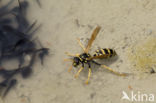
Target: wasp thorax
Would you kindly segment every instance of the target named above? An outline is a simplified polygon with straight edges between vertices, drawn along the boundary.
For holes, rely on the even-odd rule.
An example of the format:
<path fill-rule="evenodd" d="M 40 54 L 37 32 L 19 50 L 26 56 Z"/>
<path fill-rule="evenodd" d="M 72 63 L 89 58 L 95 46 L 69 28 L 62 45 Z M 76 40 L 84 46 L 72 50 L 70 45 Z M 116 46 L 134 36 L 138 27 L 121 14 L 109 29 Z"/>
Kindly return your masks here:
<path fill-rule="evenodd" d="M 80 58 L 85 59 L 90 57 L 90 54 L 84 53 L 80 55 Z"/>

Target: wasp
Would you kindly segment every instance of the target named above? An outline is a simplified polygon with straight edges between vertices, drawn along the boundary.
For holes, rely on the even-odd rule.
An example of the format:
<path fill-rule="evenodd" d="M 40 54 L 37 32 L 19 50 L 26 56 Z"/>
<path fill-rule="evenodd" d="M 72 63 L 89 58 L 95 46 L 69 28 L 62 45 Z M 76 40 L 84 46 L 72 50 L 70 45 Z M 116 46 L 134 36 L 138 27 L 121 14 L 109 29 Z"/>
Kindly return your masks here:
<path fill-rule="evenodd" d="M 89 82 L 89 81 L 91 74 L 92 70 L 91 72 L 92 68 L 91 70 L 91 63 L 93 63 L 102 67 L 112 72 L 117 75 L 122 76 L 126 76 L 125 73 L 120 73 L 115 71 L 109 67 L 105 65 L 98 63 L 95 61 L 93 60 L 96 59 L 105 59 L 110 58 L 117 55 L 115 51 L 115 50 L 108 48 L 100 49 L 96 50 L 94 54 L 92 56 L 89 52 L 90 49 L 93 42 L 97 36 L 97 35 L 99 32 L 101 28 L 100 26 L 97 26 L 94 30 L 89 41 L 88 42 L 87 46 L 85 48 L 82 43 L 81 43 L 79 38 L 77 38 L 77 41 L 80 46 L 83 50 L 83 53 L 79 54 L 73 54 L 66 52 L 67 55 L 73 58 L 69 59 L 64 59 L 67 60 L 72 61 L 72 65 L 68 70 L 69 73 L 72 69 L 72 66 L 76 67 L 80 65 L 82 65 L 81 67 L 75 75 L 75 78 L 77 78 L 82 70 L 84 69 L 84 64 L 87 64 L 88 66 L 88 78 L 85 83 L 88 84 Z"/>

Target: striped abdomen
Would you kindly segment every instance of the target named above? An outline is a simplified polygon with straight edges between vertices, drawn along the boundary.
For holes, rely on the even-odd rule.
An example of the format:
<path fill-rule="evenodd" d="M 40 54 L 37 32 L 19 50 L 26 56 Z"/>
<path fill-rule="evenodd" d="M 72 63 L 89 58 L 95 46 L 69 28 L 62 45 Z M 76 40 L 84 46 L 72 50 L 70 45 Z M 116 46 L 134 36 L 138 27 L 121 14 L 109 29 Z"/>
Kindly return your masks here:
<path fill-rule="evenodd" d="M 103 48 L 105 49 L 100 49 L 96 50 L 94 54 L 93 55 L 94 57 L 98 57 L 96 56 L 103 58 L 109 58 L 116 55 L 116 54 L 115 50 L 108 48 Z"/>

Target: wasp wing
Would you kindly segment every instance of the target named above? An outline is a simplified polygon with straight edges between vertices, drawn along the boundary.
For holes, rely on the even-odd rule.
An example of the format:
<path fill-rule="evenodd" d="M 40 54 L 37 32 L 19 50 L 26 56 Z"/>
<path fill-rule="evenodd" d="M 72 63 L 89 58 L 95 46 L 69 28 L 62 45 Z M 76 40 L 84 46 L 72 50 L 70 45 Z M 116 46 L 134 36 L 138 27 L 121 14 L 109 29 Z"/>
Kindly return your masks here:
<path fill-rule="evenodd" d="M 100 30 L 101 27 L 99 26 L 97 26 L 93 32 L 91 37 L 85 50 L 85 51 L 87 54 L 92 44 Z"/>

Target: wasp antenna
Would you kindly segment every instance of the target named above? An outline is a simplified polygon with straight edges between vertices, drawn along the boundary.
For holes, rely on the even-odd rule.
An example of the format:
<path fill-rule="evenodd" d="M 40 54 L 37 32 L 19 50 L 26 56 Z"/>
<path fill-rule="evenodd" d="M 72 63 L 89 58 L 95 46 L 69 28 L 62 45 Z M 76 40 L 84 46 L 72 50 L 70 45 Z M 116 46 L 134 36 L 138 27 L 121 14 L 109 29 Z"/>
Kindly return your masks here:
<path fill-rule="evenodd" d="M 77 41 L 80 46 L 83 50 L 85 53 L 86 48 L 84 46 L 81 42 L 79 38 L 77 38 Z"/>
<path fill-rule="evenodd" d="M 65 52 L 66 55 L 71 56 L 73 57 L 77 55 L 78 54 L 75 55 L 68 52 Z"/>
<path fill-rule="evenodd" d="M 71 59 L 64 59 L 65 63 L 67 61 L 74 61 Z"/>

